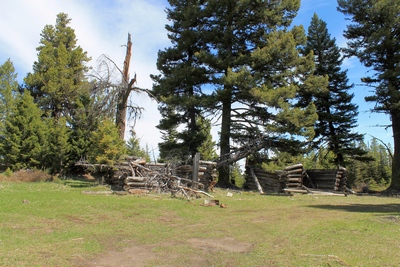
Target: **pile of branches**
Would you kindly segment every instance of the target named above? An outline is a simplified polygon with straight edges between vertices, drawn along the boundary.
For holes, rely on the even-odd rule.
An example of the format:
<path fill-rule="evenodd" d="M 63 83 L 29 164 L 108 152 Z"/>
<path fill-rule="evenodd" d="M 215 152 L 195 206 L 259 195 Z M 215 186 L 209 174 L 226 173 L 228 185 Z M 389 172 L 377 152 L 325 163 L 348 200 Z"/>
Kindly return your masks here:
<path fill-rule="evenodd" d="M 117 191 L 125 191 L 132 194 L 139 194 L 151 192 L 162 193 L 169 193 L 175 197 L 183 197 L 189 200 L 190 198 L 197 197 L 203 194 L 209 197 L 213 197 L 211 195 L 204 191 L 204 184 L 180 177 L 172 174 L 172 170 L 168 164 L 146 164 L 144 159 L 132 157 L 128 157 L 125 162 L 119 163 L 113 166 L 102 164 L 91 164 L 84 161 L 81 161 L 75 164 L 81 166 L 91 171 L 100 172 L 105 173 L 107 177 L 106 182 L 111 185 L 112 190 Z"/>

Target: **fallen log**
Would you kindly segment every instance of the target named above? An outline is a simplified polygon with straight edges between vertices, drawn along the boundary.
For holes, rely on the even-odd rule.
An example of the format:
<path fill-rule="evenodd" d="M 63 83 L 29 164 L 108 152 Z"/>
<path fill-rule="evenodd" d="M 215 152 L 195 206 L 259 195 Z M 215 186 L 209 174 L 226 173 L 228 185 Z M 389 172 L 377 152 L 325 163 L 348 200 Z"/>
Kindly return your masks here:
<path fill-rule="evenodd" d="M 257 187 L 257 190 L 262 194 L 264 193 L 262 188 L 257 178 L 257 177 L 254 172 L 254 169 L 251 168 L 251 174 L 255 183 Z"/>

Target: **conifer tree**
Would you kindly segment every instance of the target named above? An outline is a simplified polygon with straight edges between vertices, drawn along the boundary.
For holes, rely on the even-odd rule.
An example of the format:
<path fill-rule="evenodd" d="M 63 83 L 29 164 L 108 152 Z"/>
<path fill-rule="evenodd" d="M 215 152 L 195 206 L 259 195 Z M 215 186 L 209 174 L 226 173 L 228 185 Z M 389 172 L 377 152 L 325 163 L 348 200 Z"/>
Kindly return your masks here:
<path fill-rule="evenodd" d="M 316 68 L 313 75 L 327 76 L 329 80 L 328 87 L 320 90 L 313 94 L 305 93 L 303 96 L 306 102 L 314 101 L 317 109 L 318 119 L 315 125 L 314 147 L 317 148 L 324 146 L 335 154 L 335 164 L 344 166 L 346 156 L 362 156 L 367 153 L 355 145 L 362 140 L 363 136 L 355 131 L 358 112 L 358 106 L 351 102 L 354 96 L 348 92 L 354 86 L 348 84 L 347 71 L 341 69 L 343 58 L 337 45 L 335 38 L 331 38 L 324 21 L 318 18 L 317 14 L 314 14 L 308 29 L 307 44 L 305 47 L 305 55 L 313 51 Z"/>
<path fill-rule="evenodd" d="M 13 170 L 18 170 L 24 168 L 38 168 L 45 167 L 45 149 L 47 146 L 48 135 L 47 134 L 47 129 L 41 118 L 42 112 L 35 104 L 32 97 L 28 91 L 26 91 L 22 94 L 17 96 L 15 102 L 15 109 L 6 119 L 4 132 L 1 137 L 1 153 L 3 156 L 3 163 L 8 166 Z"/>
<path fill-rule="evenodd" d="M 390 173 L 391 162 L 390 158 L 385 149 L 382 145 L 378 143 L 377 139 L 373 138 L 369 147 L 369 154 L 374 160 L 368 163 L 365 167 L 368 172 L 368 178 L 378 184 L 388 184 L 390 180 L 391 172 Z"/>
<path fill-rule="evenodd" d="M 171 40 L 172 46 L 163 50 L 158 53 L 157 67 L 162 75 L 151 75 L 155 83 L 152 92 L 160 101 L 159 108 L 162 118 L 157 128 L 164 132 L 164 142 L 160 144 L 160 156 L 165 159 L 170 154 L 176 155 L 181 154 L 179 157 L 184 158 L 188 156 L 194 156 L 206 138 L 201 130 L 201 125 L 199 125 L 197 119 L 202 113 L 202 101 L 203 96 L 202 85 L 208 82 L 205 69 L 198 60 L 196 54 L 205 47 L 202 36 L 201 27 L 204 13 L 202 1 L 192 0 L 187 1 L 179 0 L 169 0 L 170 8 L 166 8 L 167 14 L 167 18 L 171 21 L 171 25 L 166 25 L 169 39 Z M 166 136 L 173 133 L 175 136 Z M 167 149 L 171 149 L 168 153 Z"/>
<path fill-rule="evenodd" d="M 348 39 L 346 53 L 350 56 L 356 56 L 366 67 L 371 69 L 370 76 L 361 79 L 363 83 L 374 88 L 374 94 L 365 98 L 366 101 L 370 101 L 375 103 L 373 111 L 388 114 L 392 122 L 391 126 L 393 131 L 394 147 L 392 169 L 392 176 L 390 190 L 400 190 L 400 81 L 400 70 L 399 66 L 400 58 L 400 40 L 399 36 L 400 14 L 400 2 L 391 0 L 338 0 L 338 10 L 347 16 L 347 19 L 351 21 L 343 35 Z"/>
<path fill-rule="evenodd" d="M 211 134 L 211 122 L 210 120 L 206 118 L 198 117 L 197 122 L 201 126 L 201 130 L 205 139 L 202 143 L 198 149 L 198 151 L 202 160 L 211 161 L 215 161 L 218 157 L 218 156 L 215 149 L 216 143 L 213 139 L 213 138 Z"/>
<path fill-rule="evenodd" d="M 88 153 L 88 157 L 90 162 L 104 164 L 113 165 L 119 160 L 121 156 L 125 154 L 125 145 L 124 140 L 120 139 L 119 131 L 115 124 L 109 119 L 106 119 L 101 122 L 99 127 L 96 131 L 92 132 L 91 139 L 91 148 Z"/>
<path fill-rule="evenodd" d="M 136 133 L 134 130 L 131 130 L 131 134 L 129 139 L 126 143 L 126 153 L 130 156 L 134 156 L 144 158 L 148 163 L 150 160 L 150 156 L 148 152 L 144 149 L 140 147 L 140 140 L 141 139 L 137 138 Z"/>
<path fill-rule="evenodd" d="M 318 77 L 314 77 L 311 72 L 313 65 L 312 58 L 299 56 L 299 49 L 305 42 L 305 35 L 302 27 L 291 27 L 291 22 L 296 15 L 300 5 L 300 1 L 285 0 L 281 1 L 215 1 L 208 1 L 205 10 L 209 16 L 205 22 L 203 37 L 207 42 L 208 48 L 200 52 L 199 57 L 207 67 L 210 78 L 216 90 L 212 98 L 216 101 L 213 108 L 221 113 L 220 151 L 222 160 L 226 159 L 232 150 L 231 144 L 243 145 L 252 142 L 256 139 L 261 139 L 265 149 L 282 146 L 289 147 L 288 142 L 292 144 L 295 136 L 312 137 L 313 133 L 312 126 L 316 118 L 315 109 L 312 104 L 304 108 L 295 108 L 297 92 L 302 88 L 310 91 L 317 87 L 322 87 L 326 81 Z M 222 166 L 219 170 L 219 186 L 229 186 L 229 168 Z"/>
<path fill-rule="evenodd" d="M 15 106 L 13 102 L 16 94 L 18 94 L 18 90 L 19 86 L 17 80 L 17 75 L 15 71 L 14 65 L 9 58 L 4 64 L 0 66 L 0 123 L 4 121 L 10 114 Z"/>
<path fill-rule="evenodd" d="M 74 30 L 69 25 L 71 20 L 66 13 L 60 13 L 57 15 L 56 26 L 46 25 L 41 34 L 40 45 L 37 49 L 38 53 L 38 59 L 33 65 L 33 73 L 29 73 L 25 79 L 25 83 L 41 109 L 46 112 L 46 115 L 57 120 L 64 115 L 70 123 L 71 117 L 75 111 L 76 104 L 79 102 L 82 95 L 88 95 L 89 88 L 85 79 L 84 75 L 87 70 L 86 64 L 90 59 L 80 46 L 77 46 L 77 41 Z"/>
<path fill-rule="evenodd" d="M 48 145 L 45 149 L 44 147 L 45 157 L 46 168 L 47 167 L 51 173 L 55 173 L 64 174 L 69 169 L 70 165 L 73 165 L 78 160 L 75 158 L 71 158 L 70 155 L 71 146 L 70 142 L 70 135 L 71 131 L 66 122 L 66 118 L 60 118 L 60 120 L 56 121 L 50 118 L 45 118 L 45 122 L 48 134 Z"/>

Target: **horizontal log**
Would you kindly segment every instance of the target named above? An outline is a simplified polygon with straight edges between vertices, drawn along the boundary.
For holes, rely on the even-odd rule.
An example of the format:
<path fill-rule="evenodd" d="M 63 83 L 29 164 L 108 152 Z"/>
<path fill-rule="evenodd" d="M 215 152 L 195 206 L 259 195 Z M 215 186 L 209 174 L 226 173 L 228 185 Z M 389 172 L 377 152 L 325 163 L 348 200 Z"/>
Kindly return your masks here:
<path fill-rule="evenodd" d="M 285 172 L 288 174 L 295 173 L 303 173 L 303 169 L 295 169 L 291 170 Z"/>
<path fill-rule="evenodd" d="M 125 183 L 130 182 L 141 182 L 145 181 L 145 178 L 145 177 L 131 176 L 129 176 L 125 179 Z M 146 179 L 148 179 L 148 177 L 146 177 Z"/>
<path fill-rule="evenodd" d="M 284 188 L 283 191 L 288 192 L 298 193 L 302 193 L 304 194 L 308 193 L 308 191 L 304 189 L 296 189 Z"/>
<path fill-rule="evenodd" d="M 215 165 L 216 167 L 217 163 L 218 162 L 209 161 L 199 160 L 199 164 L 204 165 Z"/>
<path fill-rule="evenodd" d="M 286 176 L 290 178 L 295 177 L 302 177 L 304 176 L 300 173 L 291 173 L 293 174 L 289 174 Z"/>
<path fill-rule="evenodd" d="M 303 168 L 303 164 L 299 163 L 301 164 L 297 164 L 285 167 L 284 169 L 285 171 L 293 169 L 296 169 Z"/>
<path fill-rule="evenodd" d="M 143 187 L 147 185 L 147 183 L 145 182 L 129 182 L 125 183 L 126 185 L 136 187 Z"/>
<path fill-rule="evenodd" d="M 288 182 L 290 183 L 286 183 L 286 187 L 294 187 L 292 186 L 301 187 L 302 185 L 302 183 L 298 182 Z"/>

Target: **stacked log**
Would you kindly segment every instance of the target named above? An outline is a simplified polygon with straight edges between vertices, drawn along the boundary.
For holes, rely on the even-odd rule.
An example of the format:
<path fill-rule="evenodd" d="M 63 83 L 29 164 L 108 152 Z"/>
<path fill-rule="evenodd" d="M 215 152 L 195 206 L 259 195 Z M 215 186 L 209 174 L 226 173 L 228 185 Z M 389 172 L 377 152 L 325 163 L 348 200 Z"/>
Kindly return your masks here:
<path fill-rule="evenodd" d="M 244 188 L 250 190 L 256 190 L 262 193 L 275 193 L 280 192 L 283 188 L 281 180 L 281 171 L 275 172 L 267 172 L 261 168 L 251 167 L 247 167 L 246 170 L 246 174 Z"/>
<path fill-rule="evenodd" d="M 200 165 L 199 170 L 199 182 L 205 185 L 206 188 L 213 187 L 216 183 L 218 177 L 217 164 L 216 162 L 208 161 L 204 161 L 200 160 L 199 163 Z M 201 171 L 200 170 L 204 170 L 203 172 Z"/>
<path fill-rule="evenodd" d="M 303 179 L 305 175 L 305 172 L 302 164 L 295 164 L 297 165 L 292 165 L 285 168 L 284 169 L 284 174 L 286 182 L 286 188 L 302 188 L 303 186 Z"/>
<path fill-rule="evenodd" d="M 216 162 L 208 161 L 204 161 L 200 160 L 199 162 L 199 166 L 198 179 L 201 184 L 204 184 L 205 188 L 209 188 L 210 185 L 214 184 L 214 183 L 217 179 L 218 176 L 216 167 L 217 163 Z M 182 165 L 177 167 L 176 167 L 175 171 L 177 176 L 188 179 L 192 179 L 193 173 L 193 166 L 191 165 Z"/>
<path fill-rule="evenodd" d="M 307 187 L 324 190 L 345 191 L 347 183 L 347 170 L 342 167 L 337 168 L 339 169 L 323 170 L 317 169 L 311 170 L 307 170 L 307 173 L 311 180 L 314 186 L 308 185 L 310 184 L 305 184 Z"/>

